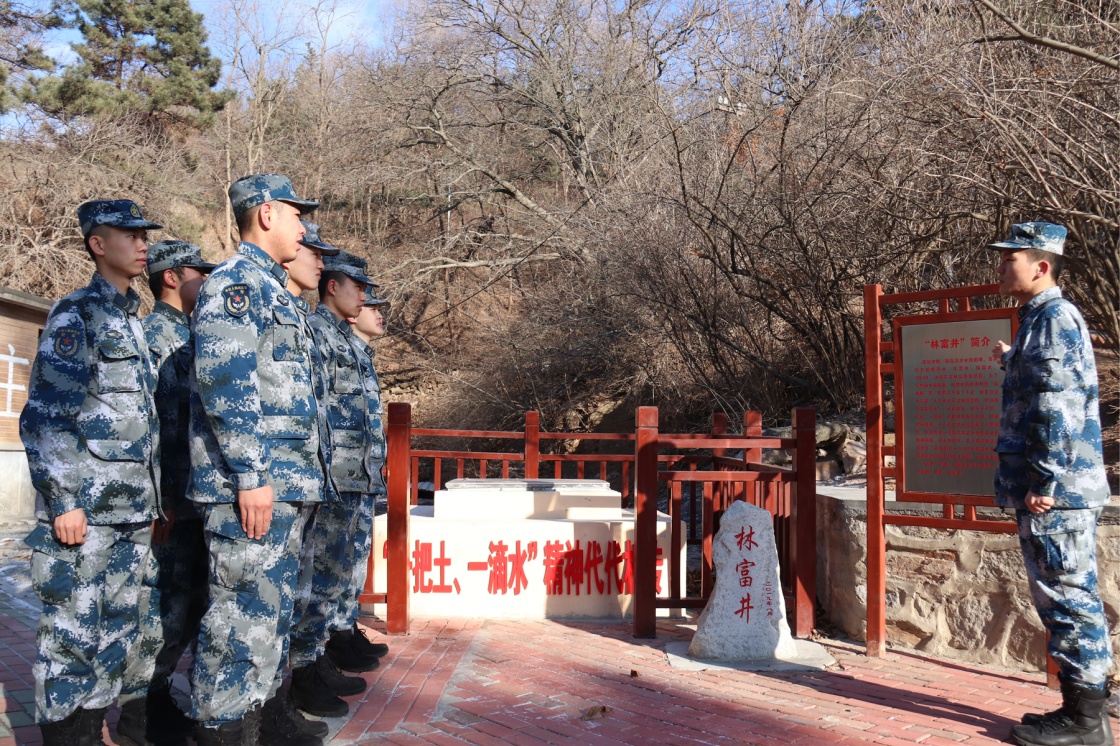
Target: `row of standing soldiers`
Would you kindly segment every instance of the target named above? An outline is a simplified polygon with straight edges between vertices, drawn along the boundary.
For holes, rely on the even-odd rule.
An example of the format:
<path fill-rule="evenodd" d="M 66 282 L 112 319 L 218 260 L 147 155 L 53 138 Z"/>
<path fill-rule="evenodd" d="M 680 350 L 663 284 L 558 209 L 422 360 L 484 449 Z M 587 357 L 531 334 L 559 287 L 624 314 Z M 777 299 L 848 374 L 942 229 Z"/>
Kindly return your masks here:
<path fill-rule="evenodd" d="M 196 743 L 318 746 L 329 731 L 325 723 L 302 715 L 341 716 L 349 709 L 342 697 L 364 692 L 365 679 L 343 673 L 373 670 L 388 648 L 369 639 L 357 623 L 377 495 L 384 493 L 382 408 L 370 341 L 384 332 L 385 301 L 375 298 L 365 261 L 323 242 L 307 217 L 319 204 L 298 197 L 286 176 L 264 173 L 237 180 L 228 191 L 242 240 L 235 255 L 217 266 L 203 261 L 198 247 L 180 240 L 147 245 L 147 230 L 161 229 L 128 200 L 97 200 L 80 205 L 78 214 L 85 245 L 97 268 L 91 283 L 55 304 L 43 331 L 20 424 L 37 498 L 37 525 L 30 535 L 32 584 L 43 605 L 34 666 L 36 715 L 46 746 L 101 744 L 105 710 L 120 699 L 116 743 L 132 746 Z M 178 708 L 169 681 L 187 648 L 191 648 L 189 717 Z M 151 315 L 138 318 L 139 298 L 130 282 L 146 271 L 156 303 Z M 301 296 L 312 289 L 320 294 L 314 312 Z"/>

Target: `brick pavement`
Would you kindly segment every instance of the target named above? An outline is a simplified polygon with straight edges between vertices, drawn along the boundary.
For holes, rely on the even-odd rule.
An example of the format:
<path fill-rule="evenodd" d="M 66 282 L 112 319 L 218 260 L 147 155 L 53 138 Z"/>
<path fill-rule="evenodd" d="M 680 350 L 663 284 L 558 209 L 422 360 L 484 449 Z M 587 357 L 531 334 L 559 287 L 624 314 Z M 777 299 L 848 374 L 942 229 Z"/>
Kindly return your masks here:
<path fill-rule="evenodd" d="M 389 639 L 391 650 L 380 669 L 365 675 L 371 686 L 363 696 L 351 699 L 351 717 L 332 721 L 332 744 L 721 744 L 823 744 L 854 743 L 947 745 L 999 743 L 1025 710 L 1055 707 L 1059 697 L 1042 686 L 1042 676 L 1001 672 L 932 659 L 909 651 L 893 651 L 883 659 L 866 659 L 857 643 L 821 640 L 838 662 L 832 671 L 804 673 L 752 673 L 726 670 L 688 671 L 671 668 L 662 649 L 666 642 L 689 639 L 690 629 L 671 622 L 660 623 L 658 640 L 633 640 L 626 624 L 458 620 L 415 620 L 410 636 Z M 39 743 L 37 729 L 31 725 L 30 665 L 33 654 L 34 609 L 0 580 L 0 746 Z"/>

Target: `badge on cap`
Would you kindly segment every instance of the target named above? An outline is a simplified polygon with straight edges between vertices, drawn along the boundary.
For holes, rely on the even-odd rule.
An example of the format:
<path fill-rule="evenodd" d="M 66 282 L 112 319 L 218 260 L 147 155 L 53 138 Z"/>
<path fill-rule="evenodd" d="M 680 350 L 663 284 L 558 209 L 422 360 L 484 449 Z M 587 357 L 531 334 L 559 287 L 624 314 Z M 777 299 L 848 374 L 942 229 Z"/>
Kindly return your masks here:
<path fill-rule="evenodd" d="M 139 208 L 136 204 L 132 204 L 130 208 L 130 213 L 133 217 L 137 218 L 141 218 L 142 216 L 141 212 Z"/>
<path fill-rule="evenodd" d="M 72 356 L 78 351 L 79 344 L 80 331 L 74 328 L 65 327 L 59 329 L 56 336 L 54 347 L 57 354 L 63 357 L 68 357 Z"/>
<path fill-rule="evenodd" d="M 234 284 L 223 289 L 225 311 L 233 317 L 239 317 L 245 314 L 249 308 L 250 303 L 249 298 L 248 286 L 244 284 Z"/>

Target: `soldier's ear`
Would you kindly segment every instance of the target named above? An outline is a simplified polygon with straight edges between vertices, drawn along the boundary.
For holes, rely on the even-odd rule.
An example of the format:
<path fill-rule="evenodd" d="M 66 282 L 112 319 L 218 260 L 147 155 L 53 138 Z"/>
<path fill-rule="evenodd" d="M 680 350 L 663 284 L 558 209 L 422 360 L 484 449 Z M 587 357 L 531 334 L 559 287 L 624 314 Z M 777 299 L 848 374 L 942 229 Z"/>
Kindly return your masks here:
<path fill-rule="evenodd" d="M 104 236 L 101 231 L 95 228 L 86 240 L 87 247 L 94 257 L 102 257 L 105 255 Z"/>
<path fill-rule="evenodd" d="M 177 289 L 180 279 L 173 269 L 167 269 L 162 272 L 162 280 L 164 288 L 173 290 Z"/>

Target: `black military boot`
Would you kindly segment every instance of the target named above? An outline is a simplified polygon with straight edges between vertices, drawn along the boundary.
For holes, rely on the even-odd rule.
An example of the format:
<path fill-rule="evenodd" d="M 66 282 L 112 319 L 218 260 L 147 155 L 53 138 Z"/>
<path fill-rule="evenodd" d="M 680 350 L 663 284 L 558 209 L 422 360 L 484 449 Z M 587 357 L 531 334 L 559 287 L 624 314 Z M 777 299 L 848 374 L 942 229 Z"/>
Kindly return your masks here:
<path fill-rule="evenodd" d="M 280 720 L 289 720 L 302 732 L 322 739 L 328 735 L 329 729 L 326 723 L 314 720 L 309 720 L 295 708 L 290 699 L 290 682 L 285 682 L 276 695 L 265 703 L 262 709 L 262 719 L 269 718 Z"/>
<path fill-rule="evenodd" d="M 1106 710 L 1108 695 L 1107 690 L 1089 690 L 1062 683 L 1063 706 L 1060 711 L 1043 715 L 1034 723 L 1024 723 L 1013 727 L 1012 740 L 1021 746 L 1113 746 L 1114 742 L 1109 719 Z"/>
<path fill-rule="evenodd" d="M 339 697 L 353 696 L 366 691 L 367 685 L 363 678 L 356 676 L 347 676 L 332 662 L 329 656 L 323 655 L 316 660 L 319 676 L 330 690 Z"/>
<path fill-rule="evenodd" d="M 216 727 L 209 727 L 197 726 L 194 735 L 197 746 L 246 746 L 244 741 L 245 731 L 243 719 L 223 723 Z"/>
<path fill-rule="evenodd" d="M 361 632 L 356 630 L 356 624 L 355 629 L 343 630 L 332 633 L 326 645 L 326 651 L 331 660 L 340 670 L 353 673 L 360 673 L 374 670 L 379 667 L 379 658 L 388 652 L 388 647 L 383 644 L 370 643 Z"/>
<path fill-rule="evenodd" d="M 43 739 L 43 746 L 74 746 L 88 740 L 82 738 L 82 710 L 78 709 L 61 721 L 40 724 L 40 729 Z"/>
<path fill-rule="evenodd" d="M 306 721 L 292 716 L 293 712 L 286 705 L 288 698 L 282 691 L 265 703 L 261 711 L 260 734 L 260 741 L 267 746 L 322 746 L 323 742 L 322 738 L 304 730 L 302 723 Z"/>
<path fill-rule="evenodd" d="M 149 721 L 148 717 L 147 698 L 136 698 L 128 701 L 121 706 L 121 712 L 117 725 L 115 742 L 121 746 L 154 746 L 153 742 L 149 740 L 147 734 Z"/>
<path fill-rule="evenodd" d="M 78 746 L 109 746 L 102 739 L 104 720 L 107 708 L 79 710 L 81 723 L 79 737 Z"/>
<path fill-rule="evenodd" d="M 345 716 L 349 710 L 347 703 L 333 693 L 323 680 L 316 662 L 292 670 L 291 684 L 291 702 L 298 709 L 306 713 L 320 717 L 338 717 Z"/>

